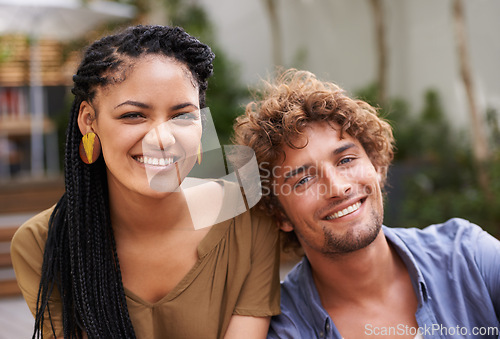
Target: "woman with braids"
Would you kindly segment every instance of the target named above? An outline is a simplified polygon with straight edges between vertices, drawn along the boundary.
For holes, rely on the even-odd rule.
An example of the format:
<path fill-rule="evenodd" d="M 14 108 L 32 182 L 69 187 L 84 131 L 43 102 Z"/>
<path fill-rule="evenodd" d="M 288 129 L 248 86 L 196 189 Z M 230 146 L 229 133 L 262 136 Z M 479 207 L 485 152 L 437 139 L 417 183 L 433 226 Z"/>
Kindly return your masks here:
<path fill-rule="evenodd" d="M 276 256 L 277 230 L 268 219 L 246 212 L 224 221 L 195 227 L 199 219 L 218 221 L 217 214 L 227 200 L 233 201 L 228 185 L 215 181 L 203 186 L 191 196 L 179 186 L 196 162 L 201 160 L 200 143 L 203 129 L 200 110 L 205 106 L 205 94 L 214 56 L 210 48 L 178 28 L 159 26 L 136 26 L 94 42 L 85 53 L 74 80 L 74 99 L 67 133 L 65 163 L 65 193 L 56 206 L 32 218 L 21 227 L 13 239 L 11 253 L 19 285 L 35 319 L 34 338 L 235 338 L 265 338 L 270 316 L 279 313 L 279 281 Z M 199 208 L 198 217 L 194 217 L 190 200 Z"/>

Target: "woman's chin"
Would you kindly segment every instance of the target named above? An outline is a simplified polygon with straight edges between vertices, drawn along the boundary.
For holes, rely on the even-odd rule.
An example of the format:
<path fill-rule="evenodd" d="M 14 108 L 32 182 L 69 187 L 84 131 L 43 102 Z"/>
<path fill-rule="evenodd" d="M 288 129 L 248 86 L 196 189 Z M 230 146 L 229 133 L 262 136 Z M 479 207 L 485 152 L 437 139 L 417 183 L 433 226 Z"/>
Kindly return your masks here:
<path fill-rule="evenodd" d="M 172 173 L 170 170 L 166 172 L 157 172 L 154 176 L 150 177 L 148 175 L 148 180 L 150 188 L 157 192 L 163 193 L 172 192 L 176 192 L 180 190 L 180 179 L 176 173 Z"/>

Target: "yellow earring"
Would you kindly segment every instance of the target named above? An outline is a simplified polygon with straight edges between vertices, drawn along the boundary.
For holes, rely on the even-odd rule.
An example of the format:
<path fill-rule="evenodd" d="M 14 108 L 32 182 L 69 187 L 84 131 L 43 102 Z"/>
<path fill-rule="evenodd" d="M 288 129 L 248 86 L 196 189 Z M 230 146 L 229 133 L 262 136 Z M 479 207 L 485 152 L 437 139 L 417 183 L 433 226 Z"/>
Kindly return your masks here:
<path fill-rule="evenodd" d="M 82 161 L 87 164 L 91 164 L 95 162 L 98 158 L 101 152 L 101 146 L 99 138 L 94 132 L 88 132 L 83 136 L 79 146 L 79 154 Z"/>
<path fill-rule="evenodd" d="M 197 164 L 200 165 L 202 160 L 202 155 L 201 144 L 200 142 L 197 152 Z"/>

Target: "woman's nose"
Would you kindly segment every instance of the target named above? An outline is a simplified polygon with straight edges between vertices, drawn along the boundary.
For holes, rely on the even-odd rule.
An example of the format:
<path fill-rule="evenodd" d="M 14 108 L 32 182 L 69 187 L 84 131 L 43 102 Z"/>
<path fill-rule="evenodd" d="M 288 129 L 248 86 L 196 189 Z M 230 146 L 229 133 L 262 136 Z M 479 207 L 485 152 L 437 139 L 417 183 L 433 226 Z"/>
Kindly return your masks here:
<path fill-rule="evenodd" d="M 166 149 L 175 143 L 175 137 L 173 131 L 172 125 L 171 127 L 168 121 L 160 124 L 156 126 L 148 132 L 144 138 L 144 142 L 149 148 L 153 148 L 161 150 L 165 150 Z"/>

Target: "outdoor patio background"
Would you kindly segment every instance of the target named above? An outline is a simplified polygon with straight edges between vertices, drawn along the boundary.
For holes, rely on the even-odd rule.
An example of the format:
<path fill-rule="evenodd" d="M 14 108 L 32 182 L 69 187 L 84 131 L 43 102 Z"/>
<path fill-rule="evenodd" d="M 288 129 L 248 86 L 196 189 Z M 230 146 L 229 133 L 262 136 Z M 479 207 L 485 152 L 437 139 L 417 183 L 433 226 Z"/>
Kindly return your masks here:
<path fill-rule="evenodd" d="M 182 18 L 205 41 L 216 49 L 218 63 L 210 85 L 216 91 L 208 100 L 216 125 L 227 140 L 232 118 L 243 111 L 243 107 L 250 99 L 248 94 L 260 80 L 272 74 L 277 59 L 276 50 L 281 51 L 281 64 L 287 67 L 295 67 L 312 71 L 322 79 L 337 82 L 353 95 L 377 82 L 377 64 L 374 22 L 369 0 L 275 0 L 245 1 L 223 0 L 181 1 L 184 6 L 200 6 L 209 23 L 201 28 L 194 26 L 192 21 Z M 421 140 L 411 134 L 400 136 L 410 138 L 410 144 L 430 143 L 428 150 L 417 150 L 418 161 L 409 162 L 404 158 L 392 171 L 393 188 L 386 205 L 397 211 L 404 210 L 409 192 L 403 184 L 408 179 L 422 191 L 434 196 L 444 193 L 443 200 L 432 201 L 421 196 L 415 198 L 422 211 L 409 210 L 410 217 L 387 219 L 399 226 L 422 226 L 428 219 L 438 223 L 450 215 L 464 216 L 467 208 L 480 208 L 479 191 L 473 177 L 474 171 L 466 161 L 447 164 L 439 161 L 444 153 L 463 148 L 464 158 L 470 157 L 470 120 L 464 86 L 460 75 L 452 13 L 452 0 L 383 0 L 388 56 L 388 96 L 392 100 L 389 111 L 395 111 L 397 103 L 403 101 L 408 107 L 408 131 L 422 131 Z M 486 111 L 500 113 L 500 18 L 500 2 L 496 0 L 464 1 L 473 82 L 485 130 L 489 136 L 492 158 L 498 162 L 499 155 L 498 120 L 486 122 Z M 83 39 L 67 45 L 51 41 L 41 41 L 46 53 L 42 64 L 47 110 L 60 145 L 64 138 L 64 125 L 70 99 L 69 86 L 83 45 L 116 27 L 97 27 Z M 33 319 L 22 297 L 0 299 L 0 338 L 30 338 Z M 20 52 L 17 58 L 10 58 L 0 50 L 0 87 L 18 86 L 26 95 L 29 57 L 26 38 L 15 37 Z M 175 16 L 172 8 L 173 0 L 122 1 L 140 5 L 138 15 L 131 23 L 171 23 Z M 25 209 L 28 195 L 16 202 L 8 197 L 0 208 L 0 226 L 15 219 L 19 225 L 31 215 L 41 210 L 42 206 Z M 18 169 L 20 176 L 0 177 L 0 195 L 13 185 L 36 187 L 29 173 L 30 163 L 25 160 Z M 430 103 L 426 94 L 430 90 L 437 95 L 442 120 L 419 126 L 415 125 Z M 465 183 L 441 185 L 444 180 L 466 171 Z M 500 205 L 498 180 L 492 185 L 497 200 L 492 201 L 493 207 Z M 60 180 L 60 173 L 48 172 L 44 180 Z M 272 23 L 278 26 L 280 35 L 276 41 L 271 34 Z M 457 135 L 448 141 L 443 140 L 447 127 Z M 43 208 L 49 207 L 58 199 L 50 195 Z M 268 3 L 275 4 L 275 18 L 271 19 Z M 450 201 L 464 203 L 450 206 L 448 211 L 441 204 Z M 497 213 L 489 218 L 492 224 L 500 225 Z M 399 155 L 409 149 L 401 143 L 398 147 Z M 0 277 L 12 275 L 12 271 L 1 270 Z M 435 172 L 442 172 L 440 177 L 428 172 L 428 165 Z M 284 262 L 282 276 L 289 268 L 289 262 Z M 446 142 L 452 148 L 437 150 Z M 499 237 L 498 228 L 491 228 L 491 232 Z M 429 217 L 422 222 L 420 214 Z M 216 105 L 219 96 L 223 105 Z M 13 207 L 4 208 L 9 201 Z M 482 219 L 471 220 L 480 224 Z M 482 210 L 472 216 L 483 214 Z"/>

